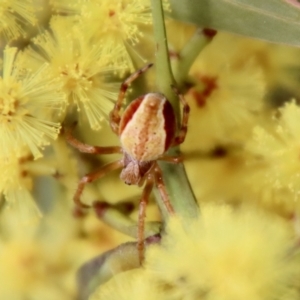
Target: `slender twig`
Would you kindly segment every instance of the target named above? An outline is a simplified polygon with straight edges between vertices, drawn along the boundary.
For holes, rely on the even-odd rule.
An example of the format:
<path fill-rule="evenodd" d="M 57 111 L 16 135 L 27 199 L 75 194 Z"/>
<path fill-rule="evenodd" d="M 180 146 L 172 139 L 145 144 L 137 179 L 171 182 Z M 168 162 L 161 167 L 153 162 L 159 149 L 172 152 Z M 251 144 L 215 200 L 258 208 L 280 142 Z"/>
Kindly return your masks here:
<path fill-rule="evenodd" d="M 156 84 L 158 89 L 165 94 L 172 104 L 179 121 L 180 111 L 180 105 L 179 101 L 171 88 L 171 84 L 175 83 L 173 74 L 171 70 L 164 19 L 163 10 L 161 0 L 151 0 L 152 4 L 154 35 L 156 43 L 156 56 L 155 60 L 156 70 Z M 195 197 L 192 191 L 183 165 L 181 164 L 176 165 L 165 163 L 160 163 L 162 171 L 163 169 L 164 179 L 168 193 L 176 213 L 184 218 L 188 219 L 192 217 L 197 217 L 199 210 Z M 161 202 L 159 192 L 155 189 L 155 196 L 160 207 L 164 220 L 168 215 L 164 206 Z M 174 156 L 179 153 L 179 148 L 172 148 L 169 153 Z"/>
<path fill-rule="evenodd" d="M 138 235 L 138 229 L 136 221 L 135 221 L 115 206 L 106 202 L 102 202 L 98 201 L 93 204 L 94 209 L 98 218 L 111 227 L 131 237 L 136 238 Z M 145 238 L 152 236 L 159 233 L 160 229 L 160 222 L 146 222 L 145 227 L 144 234 Z"/>
<path fill-rule="evenodd" d="M 179 105 L 175 95 L 170 85 L 175 83 L 170 64 L 168 47 L 164 20 L 164 16 L 161 1 L 159 0 L 151 0 L 152 4 L 153 26 L 154 30 L 154 34 L 156 45 L 155 67 L 156 69 L 156 84 L 158 89 L 163 92 L 172 104 L 175 110 L 177 116 L 180 116 Z"/>
<path fill-rule="evenodd" d="M 174 71 L 174 76 L 179 86 L 182 86 L 187 77 L 190 69 L 193 63 L 199 54 L 210 42 L 216 33 L 216 31 L 211 29 L 197 29 L 195 33 L 188 42 L 187 42 L 185 46 L 181 51 L 178 56 L 178 62 L 177 66 Z"/>

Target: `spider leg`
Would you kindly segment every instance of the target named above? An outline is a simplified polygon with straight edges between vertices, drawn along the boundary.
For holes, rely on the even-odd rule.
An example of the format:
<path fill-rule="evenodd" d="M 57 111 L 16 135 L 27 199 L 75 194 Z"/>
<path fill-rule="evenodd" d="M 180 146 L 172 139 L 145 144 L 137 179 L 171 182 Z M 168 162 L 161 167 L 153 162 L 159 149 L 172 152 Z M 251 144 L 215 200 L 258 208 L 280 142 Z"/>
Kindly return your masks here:
<path fill-rule="evenodd" d="M 182 162 L 183 161 L 183 157 L 181 156 L 163 156 L 158 159 L 159 160 L 171 163 L 177 164 Z"/>
<path fill-rule="evenodd" d="M 156 185 L 158 189 L 164 204 L 165 204 L 167 210 L 172 216 L 175 212 L 174 209 L 171 203 L 168 195 L 166 189 L 162 176 L 162 172 L 160 168 L 156 162 L 154 168 L 154 173 Z"/>
<path fill-rule="evenodd" d="M 82 203 L 80 199 L 81 195 L 86 184 L 94 181 L 102 177 L 108 173 L 109 172 L 122 167 L 123 165 L 123 159 L 107 164 L 98 170 L 90 173 L 82 177 L 78 184 L 76 192 L 73 199 L 78 208 L 88 208 L 91 206 Z"/>
<path fill-rule="evenodd" d="M 140 264 L 143 264 L 142 263 L 144 259 L 144 237 L 145 223 L 146 209 L 148 202 L 150 193 L 151 193 L 153 186 L 154 182 L 152 174 L 150 172 L 147 177 L 145 186 L 142 195 L 139 205 L 138 226 L 137 246 Z"/>
<path fill-rule="evenodd" d="M 178 135 L 176 136 L 172 145 L 172 146 L 176 146 L 184 142 L 186 135 L 187 131 L 187 127 L 189 116 L 190 108 L 183 95 L 179 92 L 178 88 L 173 85 L 171 86 L 176 95 L 178 96 L 183 106 L 183 111 L 181 125 Z"/>
<path fill-rule="evenodd" d="M 113 131 L 115 133 L 118 135 L 119 127 L 119 125 L 121 118 L 119 114 L 125 97 L 125 94 L 130 84 L 136 79 L 143 73 L 147 71 L 154 64 L 150 63 L 145 66 L 129 76 L 126 80 L 122 82 L 119 93 L 118 98 L 112 111 L 110 114 L 110 124 Z"/>
<path fill-rule="evenodd" d="M 122 148 L 118 146 L 102 147 L 89 145 L 81 142 L 75 138 L 72 134 L 73 129 L 76 125 L 76 123 L 74 123 L 71 127 L 66 129 L 65 132 L 67 142 L 72 146 L 77 149 L 81 152 L 85 153 L 100 154 L 122 153 Z"/>

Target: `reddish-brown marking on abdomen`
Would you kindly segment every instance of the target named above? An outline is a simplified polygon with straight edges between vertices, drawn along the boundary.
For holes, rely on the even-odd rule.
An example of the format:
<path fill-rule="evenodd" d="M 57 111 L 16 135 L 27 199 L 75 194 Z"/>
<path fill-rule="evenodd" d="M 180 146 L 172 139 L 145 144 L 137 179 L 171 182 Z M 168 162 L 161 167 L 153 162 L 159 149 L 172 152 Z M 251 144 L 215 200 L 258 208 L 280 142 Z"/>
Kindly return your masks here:
<path fill-rule="evenodd" d="M 176 120 L 173 108 L 169 101 L 167 100 L 164 105 L 163 111 L 163 115 L 165 122 L 164 126 L 164 130 L 166 131 L 165 150 L 165 151 L 169 148 L 173 141 L 176 131 Z"/>
<path fill-rule="evenodd" d="M 121 135 L 127 124 L 132 118 L 134 114 L 139 107 L 141 103 L 145 96 L 145 95 L 139 97 L 130 103 L 131 104 L 127 107 L 122 116 L 119 127 L 119 135 Z"/>

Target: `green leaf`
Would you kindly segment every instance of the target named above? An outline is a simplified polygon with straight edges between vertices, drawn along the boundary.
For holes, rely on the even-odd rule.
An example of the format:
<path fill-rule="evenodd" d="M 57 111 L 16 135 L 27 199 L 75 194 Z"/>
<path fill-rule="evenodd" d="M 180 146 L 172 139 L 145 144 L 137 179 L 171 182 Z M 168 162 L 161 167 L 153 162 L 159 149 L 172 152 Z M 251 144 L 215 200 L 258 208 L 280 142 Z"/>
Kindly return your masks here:
<path fill-rule="evenodd" d="M 238 34 L 261 39 L 276 43 L 291 44 L 289 45 L 300 46 L 300 2 L 296 0 L 204 0 L 170 0 L 172 9 L 172 17 L 179 20 L 195 24 L 201 27 L 205 27 L 232 32 Z"/>
<path fill-rule="evenodd" d="M 79 269 L 77 274 L 78 300 L 84 300 L 88 299 L 90 295 L 94 292 L 96 288 L 107 281 L 111 278 L 116 274 L 128 270 L 141 267 L 138 256 L 137 243 L 135 242 L 128 242 L 121 245 L 98 256 L 87 262 Z M 155 244 L 160 242 L 160 235 L 155 235 L 145 239 L 145 245 L 146 249 L 149 245 Z"/>

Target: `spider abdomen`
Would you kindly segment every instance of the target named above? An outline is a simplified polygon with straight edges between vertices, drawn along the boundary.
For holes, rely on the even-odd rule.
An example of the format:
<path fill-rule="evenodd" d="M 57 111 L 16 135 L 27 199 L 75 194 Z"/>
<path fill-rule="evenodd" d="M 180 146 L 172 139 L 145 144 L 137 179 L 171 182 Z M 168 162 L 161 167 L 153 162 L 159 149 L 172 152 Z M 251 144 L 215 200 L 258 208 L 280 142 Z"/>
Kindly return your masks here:
<path fill-rule="evenodd" d="M 127 107 L 122 116 L 119 129 L 120 140 L 123 150 L 133 158 L 139 161 L 151 161 L 156 159 L 162 155 L 170 146 L 174 138 L 176 127 L 175 115 L 171 105 L 164 95 L 157 93 L 150 93 L 136 99 Z"/>

